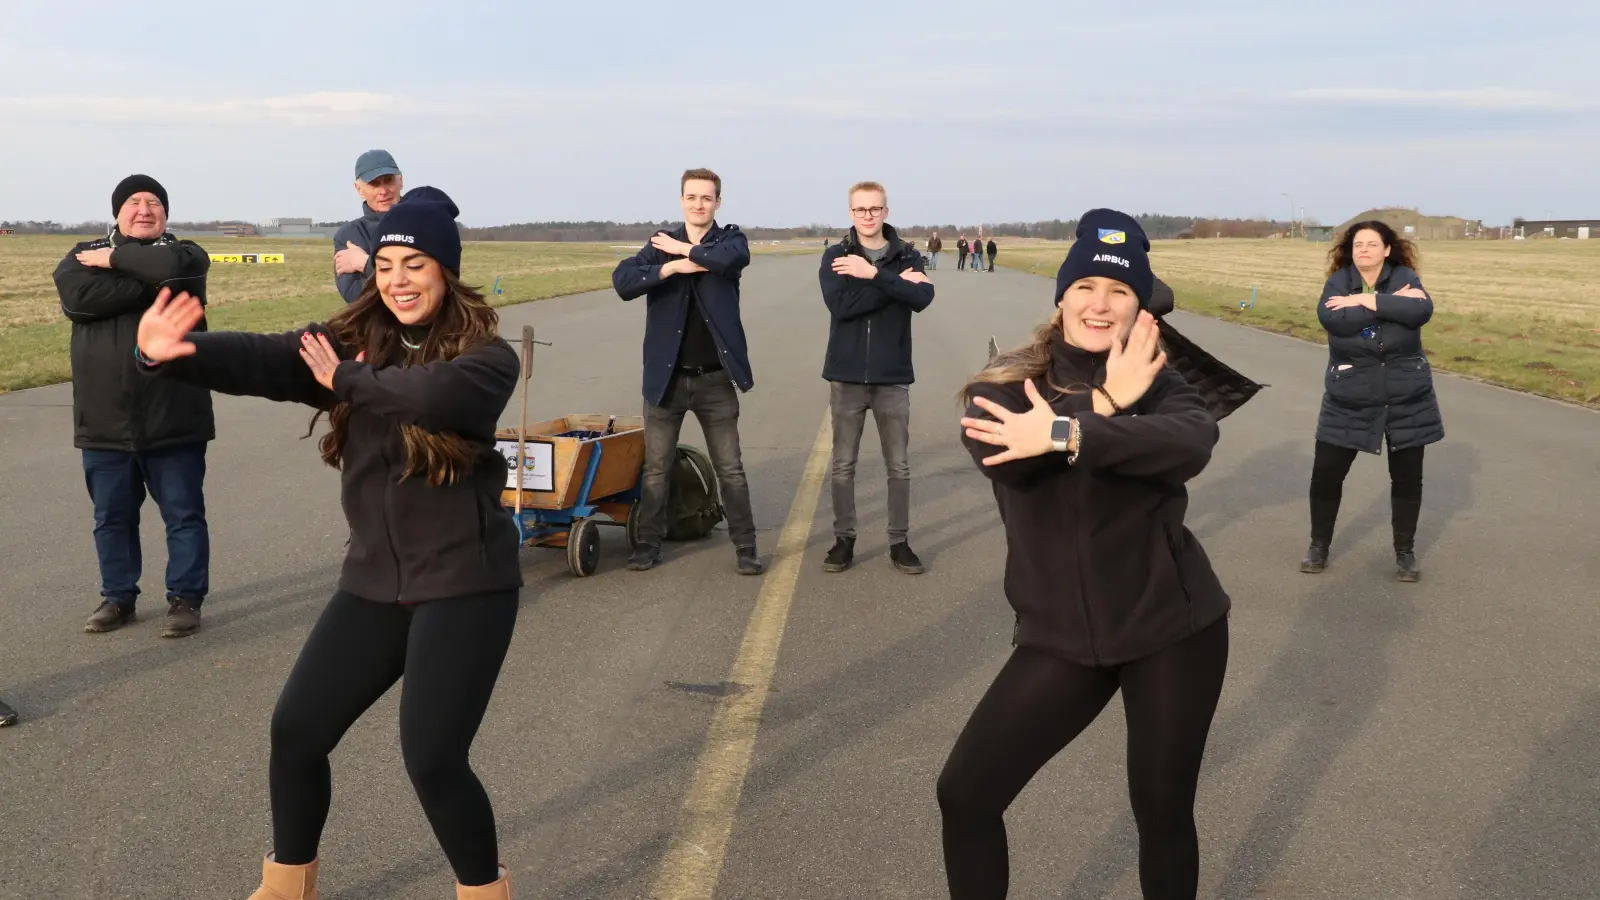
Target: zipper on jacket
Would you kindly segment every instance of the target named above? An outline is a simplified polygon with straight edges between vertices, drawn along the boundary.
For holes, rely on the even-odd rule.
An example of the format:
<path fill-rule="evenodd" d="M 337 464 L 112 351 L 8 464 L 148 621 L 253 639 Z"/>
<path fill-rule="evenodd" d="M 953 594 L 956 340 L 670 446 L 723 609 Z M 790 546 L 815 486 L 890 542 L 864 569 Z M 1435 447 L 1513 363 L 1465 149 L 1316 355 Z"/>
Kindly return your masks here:
<path fill-rule="evenodd" d="M 1074 548 L 1077 557 L 1080 594 L 1080 600 L 1088 627 L 1087 634 L 1092 661 L 1096 666 L 1100 665 L 1095 639 L 1095 631 L 1087 582 L 1084 573 L 1083 528 L 1076 529 L 1077 537 Z M 1086 493 L 1089 480 L 1084 479 L 1079 482 L 1086 487 L 1080 487 L 1080 493 Z"/>
<path fill-rule="evenodd" d="M 392 483 L 387 479 L 391 470 L 387 451 L 380 448 L 380 457 L 385 464 L 384 490 L 381 508 L 387 542 L 396 575 L 397 603 L 404 603 L 404 573 L 397 550 L 392 523 L 393 518 L 391 511 Z"/>
<path fill-rule="evenodd" d="M 864 382 L 870 381 L 870 350 L 871 328 L 871 321 L 869 316 L 866 322 L 866 342 L 863 357 L 863 378 Z"/>

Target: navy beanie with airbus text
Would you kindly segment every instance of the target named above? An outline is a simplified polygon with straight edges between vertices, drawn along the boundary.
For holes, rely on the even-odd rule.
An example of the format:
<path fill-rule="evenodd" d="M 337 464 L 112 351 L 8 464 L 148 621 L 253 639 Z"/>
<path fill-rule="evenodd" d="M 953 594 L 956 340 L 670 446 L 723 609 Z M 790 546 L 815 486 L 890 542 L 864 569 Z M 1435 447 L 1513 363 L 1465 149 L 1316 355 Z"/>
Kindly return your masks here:
<path fill-rule="evenodd" d="M 435 259 L 445 268 L 459 276 L 462 247 L 456 220 L 460 210 L 443 191 L 433 187 L 422 186 L 411 190 L 381 217 L 376 228 L 378 238 L 373 247 L 374 254 L 383 246 L 402 246 L 414 248 Z"/>
<path fill-rule="evenodd" d="M 1123 282 L 1132 288 L 1142 308 L 1149 307 L 1154 287 L 1154 278 L 1149 259 L 1150 242 L 1138 222 L 1126 213 L 1104 208 L 1091 210 L 1082 216 L 1075 232 L 1075 238 L 1058 272 L 1053 304 L 1058 304 L 1067 288 L 1082 278 L 1100 276 Z"/>

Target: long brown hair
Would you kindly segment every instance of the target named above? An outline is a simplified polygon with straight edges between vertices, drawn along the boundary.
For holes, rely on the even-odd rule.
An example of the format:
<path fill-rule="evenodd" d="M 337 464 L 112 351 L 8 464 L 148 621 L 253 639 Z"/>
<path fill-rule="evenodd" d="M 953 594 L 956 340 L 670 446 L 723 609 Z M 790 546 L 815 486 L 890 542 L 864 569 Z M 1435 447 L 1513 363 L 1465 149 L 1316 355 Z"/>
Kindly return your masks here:
<path fill-rule="evenodd" d="M 326 326 L 343 347 L 365 351 L 367 363 L 375 367 L 423 365 L 435 361 L 450 360 L 492 342 L 498 334 L 498 315 L 478 289 L 463 284 L 453 272 L 441 266 L 447 291 L 418 351 L 409 349 L 402 342 L 403 328 L 384 304 L 374 279 L 370 280 L 357 299 L 330 319 Z M 431 432 L 411 423 L 400 425 L 406 456 L 406 466 L 402 479 L 425 475 L 430 486 L 453 484 L 472 470 L 482 450 L 458 434 Z M 351 413 L 350 405 L 338 402 L 329 412 L 330 431 L 318 441 L 322 459 L 336 469 L 342 464 Z M 311 420 L 312 429 L 321 415 L 320 410 Z"/>
<path fill-rule="evenodd" d="M 1088 391 L 1093 387 L 1086 384 L 1058 385 L 1048 380 L 1051 369 L 1053 343 L 1065 340 L 1062 322 L 1064 313 L 1058 305 L 1049 320 L 1036 326 L 1029 340 L 1023 344 L 1000 353 L 982 370 L 973 375 L 957 395 L 963 404 L 971 404 L 973 386 L 982 383 L 1001 384 L 1016 383 L 1031 379 L 1045 379 L 1044 384 L 1058 395 Z"/>
<path fill-rule="evenodd" d="M 1353 243 L 1358 233 L 1363 230 L 1372 230 L 1378 234 L 1386 247 L 1390 248 L 1390 254 L 1385 261 L 1393 266 L 1410 268 L 1418 272 L 1418 252 L 1414 243 L 1400 235 L 1388 224 L 1375 219 L 1353 223 L 1343 233 L 1330 251 L 1328 276 L 1353 265 Z"/>

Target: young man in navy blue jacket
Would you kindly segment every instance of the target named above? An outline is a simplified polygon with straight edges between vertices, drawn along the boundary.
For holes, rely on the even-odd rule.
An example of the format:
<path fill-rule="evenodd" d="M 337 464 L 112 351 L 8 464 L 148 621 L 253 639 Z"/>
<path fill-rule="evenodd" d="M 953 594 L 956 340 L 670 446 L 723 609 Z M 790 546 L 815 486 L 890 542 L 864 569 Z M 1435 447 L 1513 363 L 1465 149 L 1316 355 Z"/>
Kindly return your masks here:
<path fill-rule="evenodd" d="M 934 287 L 925 273 L 923 257 L 885 222 L 888 211 L 885 188 L 875 182 L 861 182 L 850 188 L 849 203 L 854 226 L 842 242 L 824 254 L 819 273 L 822 295 L 832 319 L 823 377 L 829 382 L 833 429 L 831 485 L 836 541 L 824 559 L 824 571 L 841 572 L 852 564 L 856 537 L 855 472 L 867 411 L 873 413 L 888 473 L 888 531 L 890 560 L 898 570 L 915 575 L 926 570 L 908 543 L 910 493 L 909 438 L 909 388 L 913 381 L 911 315 L 926 309 L 934 299 Z"/>
<path fill-rule="evenodd" d="M 761 574 L 749 489 L 742 463 L 738 429 L 739 393 L 754 387 L 739 307 L 739 279 L 750 258 L 747 239 L 736 225 L 718 226 L 714 217 L 720 206 L 721 178 L 709 169 L 690 169 L 680 179 L 684 225 L 673 232 L 657 232 L 638 254 L 619 263 L 613 274 L 613 287 L 625 301 L 647 295 L 643 382 L 646 455 L 643 474 L 638 547 L 630 558 L 629 567 L 642 572 L 660 563 L 670 476 L 685 413 L 693 412 L 701 425 L 716 475 L 740 574 Z"/>

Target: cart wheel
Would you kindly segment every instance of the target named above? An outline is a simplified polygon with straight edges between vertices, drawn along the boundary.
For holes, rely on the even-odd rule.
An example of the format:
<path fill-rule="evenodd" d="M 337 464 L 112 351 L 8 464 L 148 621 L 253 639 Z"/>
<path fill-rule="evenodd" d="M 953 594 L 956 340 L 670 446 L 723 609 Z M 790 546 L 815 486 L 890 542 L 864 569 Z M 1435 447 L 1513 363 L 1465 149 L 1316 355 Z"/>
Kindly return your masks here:
<path fill-rule="evenodd" d="M 630 504 L 628 519 L 625 524 L 625 533 L 631 549 L 637 549 L 639 545 L 639 530 L 642 524 L 640 512 L 642 504 L 637 500 Z"/>
<path fill-rule="evenodd" d="M 584 577 L 594 574 L 598 566 L 600 536 L 598 525 L 587 517 L 574 522 L 570 528 L 567 543 L 567 554 L 570 570 L 575 576 Z"/>

